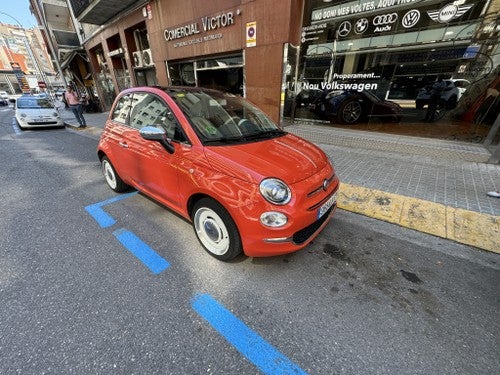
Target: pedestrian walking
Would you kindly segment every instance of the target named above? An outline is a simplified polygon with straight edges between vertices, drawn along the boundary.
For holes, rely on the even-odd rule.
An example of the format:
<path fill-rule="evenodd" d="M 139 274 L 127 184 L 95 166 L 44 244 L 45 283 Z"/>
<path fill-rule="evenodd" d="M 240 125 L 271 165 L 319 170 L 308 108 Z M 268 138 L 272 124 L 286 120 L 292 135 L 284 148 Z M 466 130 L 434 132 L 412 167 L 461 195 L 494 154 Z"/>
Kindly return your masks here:
<path fill-rule="evenodd" d="M 85 119 L 83 115 L 83 108 L 81 103 L 81 99 L 77 93 L 73 89 L 69 84 L 67 90 L 64 95 L 65 100 L 69 108 L 70 108 L 79 124 L 79 128 L 86 128 L 86 123 Z"/>
<path fill-rule="evenodd" d="M 442 76 L 439 76 L 437 81 L 433 84 L 431 88 L 429 102 L 428 107 L 425 118 L 424 117 L 423 121 L 428 122 L 432 122 L 436 113 L 437 108 L 443 91 L 446 86 L 446 84 L 443 80 Z"/>

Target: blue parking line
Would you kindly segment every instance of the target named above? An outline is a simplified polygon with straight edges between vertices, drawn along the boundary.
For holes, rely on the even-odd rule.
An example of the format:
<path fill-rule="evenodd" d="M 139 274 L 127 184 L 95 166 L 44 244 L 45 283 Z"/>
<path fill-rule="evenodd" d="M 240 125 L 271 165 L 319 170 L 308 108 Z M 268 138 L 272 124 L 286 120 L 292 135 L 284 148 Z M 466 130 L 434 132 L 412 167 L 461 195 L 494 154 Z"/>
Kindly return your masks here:
<path fill-rule="evenodd" d="M 159 274 L 171 265 L 169 263 L 133 233 L 122 228 L 113 232 L 113 235 L 121 242 L 123 246 L 133 254 L 155 274 Z"/>
<path fill-rule="evenodd" d="M 101 228 L 106 228 L 112 226 L 117 222 L 111 216 L 102 209 L 103 206 L 116 202 L 129 197 L 133 195 L 137 194 L 137 191 L 134 192 L 117 196 L 104 201 L 93 204 L 85 207 L 86 211 L 97 221 Z"/>
<path fill-rule="evenodd" d="M 207 294 L 202 294 L 194 297 L 192 301 L 192 308 L 202 317 L 232 345 L 244 356 L 264 373 L 269 375 L 296 374 L 306 374 L 304 371 L 248 327 L 221 304 Z"/>

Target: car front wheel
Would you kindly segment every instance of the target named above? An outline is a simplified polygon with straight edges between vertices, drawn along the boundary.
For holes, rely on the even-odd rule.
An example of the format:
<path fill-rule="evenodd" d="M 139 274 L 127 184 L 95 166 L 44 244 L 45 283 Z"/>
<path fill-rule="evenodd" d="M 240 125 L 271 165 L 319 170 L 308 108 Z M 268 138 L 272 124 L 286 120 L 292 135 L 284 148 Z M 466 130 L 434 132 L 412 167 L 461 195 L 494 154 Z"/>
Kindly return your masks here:
<path fill-rule="evenodd" d="M 202 198 L 194 206 L 192 212 L 192 219 L 195 232 L 200 242 L 208 253 L 219 260 L 225 261 L 233 259 L 242 252 L 242 248 L 241 239 L 236 225 L 230 215 L 224 208 L 224 207 L 214 200 L 209 198 Z"/>
<path fill-rule="evenodd" d="M 111 189 L 116 192 L 124 192 L 130 189 L 129 185 L 126 184 L 120 177 L 109 160 L 105 155 L 101 160 L 101 164 L 102 172 L 104 176 L 106 182 Z"/>
<path fill-rule="evenodd" d="M 339 110 L 338 117 L 339 122 L 346 124 L 354 124 L 360 121 L 362 114 L 362 107 L 360 103 L 356 100 L 349 100 L 342 104 Z"/>

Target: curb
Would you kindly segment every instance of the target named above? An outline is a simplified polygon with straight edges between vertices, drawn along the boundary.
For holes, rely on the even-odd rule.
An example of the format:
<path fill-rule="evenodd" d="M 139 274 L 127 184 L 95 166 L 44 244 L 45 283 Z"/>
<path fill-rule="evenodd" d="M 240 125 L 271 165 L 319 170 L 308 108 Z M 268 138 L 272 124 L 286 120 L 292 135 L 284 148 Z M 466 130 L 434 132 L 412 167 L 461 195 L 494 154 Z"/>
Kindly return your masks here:
<path fill-rule="evenodd" d="M 411 229 L 476 247 L 485 250 L 500 254 L 500 217 L 489 215 L 452 207 L 437 203 L 357 186 L 341 183 L 338 199 L 338 208 L 399 225 Z"/>

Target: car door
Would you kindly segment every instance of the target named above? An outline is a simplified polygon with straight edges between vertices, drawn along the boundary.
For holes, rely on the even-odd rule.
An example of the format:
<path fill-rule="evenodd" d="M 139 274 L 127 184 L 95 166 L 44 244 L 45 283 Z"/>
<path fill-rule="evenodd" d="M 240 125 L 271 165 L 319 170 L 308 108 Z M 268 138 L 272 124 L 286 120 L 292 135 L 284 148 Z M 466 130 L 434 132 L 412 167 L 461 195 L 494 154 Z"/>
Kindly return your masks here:
<path fill-rule="evenodd" d="M 106 146 L 110 149 L 106 152 L 110 157 L 113 164 L 121 178 L 129 183 L 135 179 L 130 168 L 130 167 L 133 162 L 132 156 L 128 148 L 128 138 L 127 134 L 132 130 L 128 124 L 130 112 L 132 105 L 132 94 L 126 94 L 118 99 L 108 120 L 106 126 Z"/>
<path fill-rule="evenodd" d="M 180 204 L 178 183 L 182 156 L 184 152 L 189 151 L 189 145 L 185 136 L 171 110 L 164 100 L 158 96 L 147 92 L 134 92 L 133 97 L 133 104 L 130 115 L 130 127 L 134 130 L 127 137 L 128 147 L 134 162 L 129 165 L 137 185 L 142 191 L 169 206 L 175 207 Z M 175 149 L 173 153 L 169 153 L 160 142 L 147 140 L 141 137 L 139 130 L 146 126 L 154 126 L 165 130 L 168 138 L 172 140 Z"/>

